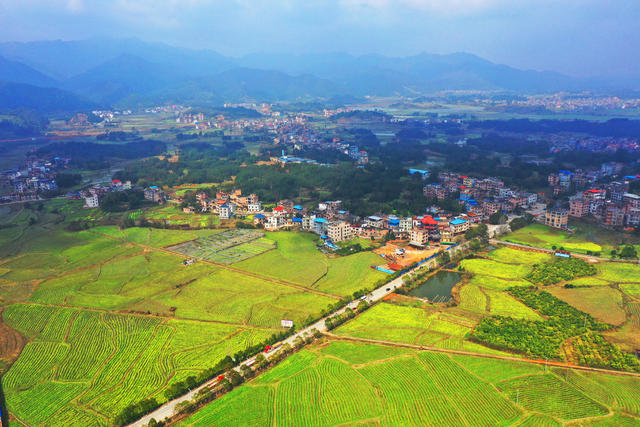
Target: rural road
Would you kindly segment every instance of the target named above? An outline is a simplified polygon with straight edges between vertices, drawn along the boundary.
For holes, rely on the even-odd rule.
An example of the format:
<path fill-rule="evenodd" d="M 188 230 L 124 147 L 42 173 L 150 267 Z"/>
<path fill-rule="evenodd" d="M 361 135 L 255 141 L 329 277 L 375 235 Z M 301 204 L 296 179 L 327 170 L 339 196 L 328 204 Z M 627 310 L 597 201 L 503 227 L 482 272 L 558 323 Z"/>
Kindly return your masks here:
<path fill-rule="evenodd" d="M 129 426 L 136 427 L 142 427 L 147 425 L 152 418 L 158 421 L 163 420 L 164 418 L 173 416 L 177 405 L 182 402 L 193 399 L 198 392 L 202 389 L 210 386 L 218 380 L 214 379 L 194 389 L 182 396 L 166 403 L 156 410 L 133 423 Z M 292 346 L 296 338 L 300 337 L 304 339 L 305 335 L 312 334 L 312 330 L 316 329 L 321 332 L 328 332 L 324 321 L 329 317 L 343 313 L 347 307 L 354 309 L 360 301 L 357 300 L 352 302 L 345 307 L 333 313 L 300 331 L 283 341 L 279 344 L 288 344 Z M 394 291 L 394 288 L 402 286 L 402 276 L 401 276 L 373 291 L 367 295 L 367 300 L 371 303 L 380 300 Z M 253 362 L 255 356 L 241 363 L 236 370 L 239 370 L 240 366 Z M 265 353 L 265 357 L 268 359 L 277 352 Z"/>
<path fill-rule="evenodd" d="M 178 404 L 187 400 L 193 399 L 198 392 L 202 389 L 210 386 L 218 380 L 213 379 L 192 390 L 186 394 L 166 403 L 159 408 L 140 419 L 129 425 L 132 427 L 142 427 L 147 425 L 152 418 L 158 421 L 174 415 L 175 409 Z M 347 307 L 354 309 L 361 300 L 354 300 L 345 307 L 332 313 L 293 335 L 280 343 L 293 346 L 293 342 L 299 337 L 304 338 L 305 335 L 311 334 L 314 328 L 321 332 L 327 332 L 327 328 L 325 324 L 325 320 L 330 317 L 343 313 Z M 403 275 L 374 290 L 366 296 L 366 300 L 371 303 L 381 300 L 403 284 Z M 432 267 L 437 260 L 434 259 L 424 264 L 419 268 Z M 240 366 L 250 363 L 254 360 L 255 356 L 244 361 L 235 370 L 239 370 Z M 464 244 L 453 248 L 448 252 L 453 253 L 462 249 L 465 245 Z M 264 354 L 268 360 L 275 352 Z"/>
<path fill-rule="evenodd" d="M 174 415 L 175 409 L 178 404 L 187 400 L 193 399 L 198 392 L 205 387 L 209 387 L 217 381 L 217 379 L 213 379 L 192 390 L 186 394 L 166 403 L 151 413 L 129 425 L 132 427 L 141 427 L 146 426 L 151 419 L 159 421 Z M 305 335 L 311 334 L 314 329 L 326 334 L 327 328 L 324 321 L 328 318 L 342 313 L 348 308 L 355 308 L 361 300 L 354 300 L 345 307 L 332 313 L 293 335 L 280 343 L 293 346 L 293 342 L 299 337 L 304 338 Z M 406 273 L 374 290 L 366 296 L 366 300 L 370 303 L 377 302 L 393 292 L 397 288 L 403 285 L 403 277 L 410 273 Z M 466 248 L 466 243 L 453 247 L 446 250 L 453 255 L 457 252 Z M 437 259 L 433 259 L 419 267 L 418 269 L 434 267 Z M 254 356 L 241 363 L 236 369 L 238 372 L 241 366 L 252 362 L 256 357 Z M 276 352 L 264 354 L 267 360 Z"/>

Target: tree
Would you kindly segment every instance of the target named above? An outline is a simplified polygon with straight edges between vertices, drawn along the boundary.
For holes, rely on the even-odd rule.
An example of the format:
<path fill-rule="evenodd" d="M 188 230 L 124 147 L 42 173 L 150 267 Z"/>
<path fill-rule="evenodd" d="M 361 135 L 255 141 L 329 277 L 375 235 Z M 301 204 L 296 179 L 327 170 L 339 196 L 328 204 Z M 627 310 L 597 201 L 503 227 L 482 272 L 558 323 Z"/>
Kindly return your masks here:
<path fill-rule="evenodd" d="M 227 376 L 231 385 L 235 387 L 241 384 L 244 380 L 242 376 L 236 371 L 234 370 L 230 370 Z"/>
<path fill-rule="evenodd" d="M 495 225 L 505 224 L 508 218 L 502 211 L 498 211 L 494 213 L 489 217 L 489 222 L 490 224 Z"/>
<path fill-rule="evenodd" d="M 488 228 L 486 224 L 480 224 L 476 226 L 469 229 L 465 234 L 465 239 L 469 241 L 477 238 L 484 244 L 488 243 L 489 239 L 488 232 Z"/>
<path fill-rule="evenodd" d="M 621 250 L 620 254 L 620 258 L 630 259 L 634 259 L 638 258 L 637 253 L 637 252 L 634 246 L 628 245 Z"/>

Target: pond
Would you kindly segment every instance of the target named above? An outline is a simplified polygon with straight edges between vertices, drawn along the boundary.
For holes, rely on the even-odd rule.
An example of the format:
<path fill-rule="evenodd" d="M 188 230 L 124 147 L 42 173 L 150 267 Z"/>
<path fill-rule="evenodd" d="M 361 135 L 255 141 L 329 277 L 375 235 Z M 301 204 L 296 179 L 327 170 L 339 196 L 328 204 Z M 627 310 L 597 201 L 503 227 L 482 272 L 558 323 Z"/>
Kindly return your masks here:
<path fill-rule="evenodd" d="M 430 301 L 437 302 L 447 302 L 451 300 L 451 290 L 462 278 L 462 274 L 456 272 L 446 271 L 440 271 L 431 277 L 423 284 L 416 288 L 412 289 L 408 294 L 420 298 L 426 298 Z"/>

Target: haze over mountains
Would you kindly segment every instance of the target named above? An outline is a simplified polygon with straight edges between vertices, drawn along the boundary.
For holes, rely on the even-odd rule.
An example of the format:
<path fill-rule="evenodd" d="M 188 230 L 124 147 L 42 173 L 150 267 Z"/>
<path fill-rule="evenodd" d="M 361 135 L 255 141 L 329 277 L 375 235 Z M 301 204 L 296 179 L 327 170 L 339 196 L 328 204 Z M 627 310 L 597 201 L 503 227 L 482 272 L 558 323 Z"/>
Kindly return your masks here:
<path fill-rule="evenodd" d="M 209 50 L 194 50 L 131 39 L 91 39 L 79 41 L 52 41 L 0 44 L 0 108 L 9 108 L 22 100 L 28 107 L 40 110 L 85 108 L 89 105 L 99 106 L 134 107 L 168 102 L 213 105 L 225 102 L 256 101 L 293 101 L 338 99 L 345 96 L 351 97 L 404 95 L 413 96 L 445 90 L 476 90 L 524 93 L 612 89 L 598 82 L 574 78 L 552 72 L 525 71 L 493 63 L 471 54 L 459 53 L 445 55 L 423 54 L 401 58 L 392 58 L 379 55 L 354 56 L 342 53 L 328 54 L 288 55 L 253 54 L 238 58 L 226 57 Z M 40 90 L 41 102 L 32 97 L 38 88 L 53 88 L 46 91 Z M 52 99 L 64 100 L 64 105 L 56 107 Z"/>

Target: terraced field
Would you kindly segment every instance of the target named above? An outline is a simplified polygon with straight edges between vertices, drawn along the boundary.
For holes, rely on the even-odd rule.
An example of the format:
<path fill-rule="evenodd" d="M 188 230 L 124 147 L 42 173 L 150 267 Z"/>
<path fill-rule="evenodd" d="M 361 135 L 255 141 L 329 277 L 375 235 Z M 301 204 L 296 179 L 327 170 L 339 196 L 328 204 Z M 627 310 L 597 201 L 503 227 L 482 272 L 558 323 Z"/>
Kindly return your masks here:
<path fill-rule="evenodd" d="M 640 379 L 570 371 L 570 373 L 545 370 L 543 366 L 481 358 L 418 352 L 409 349 L 338 341 L 330 341 L 309 348 L 293 355 L 273 369 L 210 404 L 181 422 L 179 426 L 286 425 L 307 425 L 312 426 L 345 424 L 390 425 L 513 426 L 554 426 L 569 421 L 607 425 L 616 420 L 633 424 L 640 423 L 636 405 L 630 405 L 629 398 L 640 385 Z M 615 389 L 616 397 L 600 393 L 606 389 Z"/>

